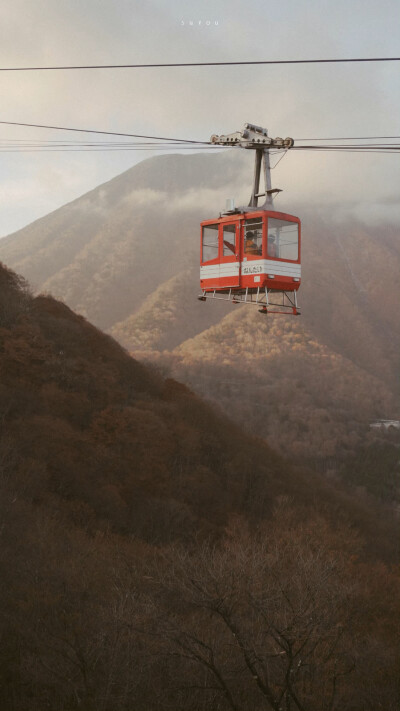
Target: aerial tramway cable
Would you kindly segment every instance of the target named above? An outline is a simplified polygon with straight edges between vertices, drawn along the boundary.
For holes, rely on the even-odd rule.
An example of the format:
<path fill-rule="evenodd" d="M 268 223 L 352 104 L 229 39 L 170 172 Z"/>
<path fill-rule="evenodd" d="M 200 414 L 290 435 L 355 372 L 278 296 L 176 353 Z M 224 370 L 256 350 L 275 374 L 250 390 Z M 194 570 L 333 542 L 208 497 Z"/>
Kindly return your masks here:
<path fill-rule="evenodd" d="M 117 69 L 128 69 L 175 68 L 233 66 L 282 65 L 319 64 L 346 63 L 362 63 L 395 62 L 400 61 L 400 57 L 363 57 L 361 58 L 327 58 L 309 59 L 265 60 L 231 61 L 209 62 L 182 62 L 160 63 L 118 64 L 90 65 L 37 66 L 15 67 L 0 67 L 0 72 L 45 71 L 86 70 Z"/>
<path fill-rule="evenodd" d="M 39 128 L 60 131 L 67 131 L 130 138 L 138 138 L 147 139 L 148 142 L 74 142 L 64 139 L 56 145 L 49 145 L 51 141 L 36 141 L 34 145 L 28 145 L 29 139 L 25 139 L 25 145 L 16 146 L 16 139 L 8 139 L 9 143 L 5 146 L 0 146 L 0 152 L 55 151 L 65 151 L 134 150 L 173 150 L 195 149 L 220 150 L 224 148 L 233 146 L 214 145 L 211 141 L 177 138 L 170 138 L 112 131 L 101 130 L 18 122 L 0 121 L 0 125 Z M 289 150 L 302 151 L 327 151 L 369 153 L 397 153 L 400 149 L 400 143 L 361 143 L 332 145 L 315 144 L 295 145 Z M 368 136 L 353 137 L 305 138 L 295 140 L 304 142 L 333 141 L 366 141 L 371 140 L 378 141 L 400 139 L 400 136 Z M 276 151 L 270 150 L 271 154 Z"/>
<path fill-rule="evenodd" d="M 53 130 L 73 131 L 75 132 L 92 133 L 106 135 L 111 135 L 123 137 L 127 137 L 142 138 L 161 141 L 171 141 L 179 143 L 196 144 L 204 144 L 209 145 L 210 141 L 197 141 L 189 139 L 168 138 L 162 137 L 157 137 L 137 134 L 117 132 L 106 131 L 90 129 L 86 129 L 37 124 L 14 122 L 0 121 L 0 125 L 10 125 L 27 127 L 42 128 Z"/>

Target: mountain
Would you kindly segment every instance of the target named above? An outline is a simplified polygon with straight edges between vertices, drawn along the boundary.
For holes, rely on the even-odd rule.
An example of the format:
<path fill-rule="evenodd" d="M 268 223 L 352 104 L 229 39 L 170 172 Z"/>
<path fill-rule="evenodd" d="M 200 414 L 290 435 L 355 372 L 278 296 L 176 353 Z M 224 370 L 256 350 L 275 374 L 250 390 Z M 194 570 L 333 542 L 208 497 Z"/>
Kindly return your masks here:
<path fill-rule="evenodd" d="M 229 173 L 232 183 L 237 166 L 230 156 L 211 156 L 197 155 L 190 158 L 183 156 L 164 156 L 147 160 L 75 201 L 1 241 L 1 259 L 26 277 L 35 289 L 51 293 L 67 301 L 69 305 L 103 328 L 109 328 L 116 322 L 128 317 L 157 286 L 191 264 L 198 248 L 198 220 L 202 213 L 202 202 L 214 194 L 214 202 L 218 207 L 218 189 Z M 196 215 L 196 238 L 193 240 L 193 214 Z M 208 175 L 211 158 L 213 178 Z M 193 173 L 197 177 L 193 185 Z"/>
<path fill-rule="evenodd" d="M 316 215 L 304 206 L 276 202 L 276 207 L 301 216 L 303 225 L 303 275 L 299 298 L 302 309 L 301 318 L 264 317 L 250 307 L 198 302 L 199 221 L 219 213 L 226 197 L 235 195 L 239 204 L 246 202 L 252 156 L 235 151 L 210 155 L 162 156 L 148 159 L 79 199 L 0 241 L 0 259 L 24 275 L 38 292 L 51 293 L 111 334 L 136 357 L 151 362 L 218 404 L 241 425 L 265 439 L 280 452 L 331 475 L 351 478 L 351 458 L 359 456 L 364 443 L 371 446 L 370 422 L 377 418 L 399 418 L 397 369 L 400 335 L 398 310 L 400 246 L 397 226 L 367 224 L 338 217 L 338 210 L 320 209 Z M 391 482 L 395 475 L 392 467 L 382 476 Z"/>
<path fill-rule="evenodd" d="M 70 514 L 101 524 L 102 520 L 116 532 L 137 536 L 150 543 L 219 535 L 233 515 L 266 516 L 277 496 L 292 494 L 306 505 L 308 487 L 301 482 L 313 475 L 300 471 L 294 474 L 288 464 L 261 440 L 247 435 L 225 417 L 203 402 L 183 385 L 171 379 L 166 380 L 128 355 L 113 339 L 99 331 L 63 304 L 47 296 L 32 297 L 22 279 L 1 265 L 0 270 L 0 396 L 2 469 L 7 485 L 9 475 L 17 497 L 47 508 L 51 501 Z M 333 490 L 315 480 L 322 497 L 330 500 Z"/>
<path fill-rule="evenodd" d="M 12 711 L 83 711 L 115 711 L 218 708 L 228 711 L 251 697 L 254 711 L 263 711 L 268 696 L 276 709 L 282 692 L 314 711 L 329 707 L 334 711 L 377 707 L 383 701 L 388 711 L 396 710 L 399 580 L 392 564 L 396 559 L 396 521 L 390 509 L 365 500 L 301 467 L 290 465 L 261 439 L 248 434 L 184 386 L 133 359 L 119 344 L 50 296 L 32 296 L 24 280 L 0 264 L 0 638 L 0 707 Z M 254 685 L 254 663 L 261 680 L 264 660 L 268 659 L 268 687 Z"/>

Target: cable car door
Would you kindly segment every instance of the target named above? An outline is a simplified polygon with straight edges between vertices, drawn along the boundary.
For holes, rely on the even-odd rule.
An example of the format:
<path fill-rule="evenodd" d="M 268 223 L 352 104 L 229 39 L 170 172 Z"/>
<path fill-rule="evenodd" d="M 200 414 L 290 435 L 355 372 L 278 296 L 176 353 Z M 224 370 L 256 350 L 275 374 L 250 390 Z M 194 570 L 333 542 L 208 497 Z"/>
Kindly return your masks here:
<path fill-rule="evenodd" d="M 231 223 L 225 222 L 220 225 L 220 236 L 221 241 L 220 262 L 220 285 L 229 288 L 238 287 L 240 280 L 240 272 L 239 227 L 239 222 L 233 222 Z"/>

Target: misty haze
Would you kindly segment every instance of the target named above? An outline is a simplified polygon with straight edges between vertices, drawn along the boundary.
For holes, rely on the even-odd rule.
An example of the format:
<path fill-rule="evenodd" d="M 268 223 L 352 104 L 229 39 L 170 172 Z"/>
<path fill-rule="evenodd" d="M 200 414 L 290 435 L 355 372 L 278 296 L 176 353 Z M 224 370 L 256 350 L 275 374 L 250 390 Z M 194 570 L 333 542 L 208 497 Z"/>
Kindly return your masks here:
<path fill-rule="evenodd" d="M 237 0 L 124 2 L 4 0 L 1 13 L 0 242 L 0 711 L 398 711 L 400 610 L 399 541 L 400 490 L 399 307 L 400 240 L 399 165 L 399 7 L 395 0 L 365 3 Z M 245 120 L 266 128 L 244 127 L 269 149 L 274 210 L 294 217 L 259 215 L 240 226 L 238 212 L 220 218 L 230 199 L 238 206 L 259 204 L 255 144 L 221 146 L 209 139 L 242 130 Z M 274 314 L 259 306 L 200 298 L 200 258 L 203 288 L 236 288 L 272 285 L 295 290 L 301 314 Z M 208 220 L 208 232 L 201 239 L 200 224 Z"/>

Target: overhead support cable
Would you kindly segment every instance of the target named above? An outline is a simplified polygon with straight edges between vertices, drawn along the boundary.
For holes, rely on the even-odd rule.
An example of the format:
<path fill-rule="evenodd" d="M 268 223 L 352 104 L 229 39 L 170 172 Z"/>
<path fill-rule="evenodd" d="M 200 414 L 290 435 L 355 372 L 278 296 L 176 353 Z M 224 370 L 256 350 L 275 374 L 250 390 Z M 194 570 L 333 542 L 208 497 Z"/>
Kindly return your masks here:
<path fill-rule="evenodd" d="M 83 70 L 116 69 L 136 69 L 159 68 L 198 67 L 239 66 L 274 65 L 318 64 L 347 63 L 364 63 L 387 62 L 395 62 L 400 61 L 400 57 L 364 57 L 360 58 L 330 58 L 309 59 L 265 60 L 233 61 L 210 62 L 150 63 L 124 64 L 79 65 L 45 66 L 7 67 L 0 67 L 0 72 L 37 71 Z"/>
<path fill-rule="evenodd" d="M 85 129 L 47 125 L 35 124 L 16 122 L 0 121 L 0 125 L 9 125 L 26 127 L 41 128 L 53 130 L 72 131 L 76 132 L 89 133 L 127 137 L 142 138 L 163 141 L 171 141 L 179 143 L 198 144 L 205 144 L 209 145 L 210 141 L 198 141 L 187 139 L 181 139 L 152 136 L 118 132 L 105 131 L 90 129 Z"/>
<path fill-rule="evenodd" d="M 168 146 L 149 145 L 147 146 L 125 146 L 120 145 L 112 146 L 94 146 L 76 145 L 72 144 L 67 146 L 58 145 L 40 146 L 42 145 L 30 146 L 9 146 L 0 144 L 0 152 L 38 152 L 55 151 L 64 152 L 84 150 L 89 152 L 126 151 L 172 151 L 176 152 L 187 151 L 195 151 L 210 152 L 218 149 L 210 146 L 195 146 L 176 144 Z"/>
<path fill-rule="evenodd" d="M 395 136 L 364 136 L 342 137 L 338 137 L 334 138 L 332 137 L 326 138 L 322 137 L 316 138 L 297 138 L 293 140 L 297 141 L 321 141 L 323 140 L 328 141 L 351 140 L 384 140 L 399 139 L 400 137 L 399 135 Z"/>
<path fill-rule="evenodd" d="M 52 140 L 46 139 L 0 139 L 0 152 L 55 151 L 63 151 L 136 150 L 220 150 L 226 148 L 239 147 L 239 144 L 208 141 L 198 141 L 190 139 L 173 138 L 100 130 L 20 122 L 0 121 L 0 125 L 35 128 L 128 138 L 147 139 L 143 141 L 94 141 L 86 140 L 78 141 L 71 139 Z M 400 142 L 384 143 L 379 141 L 400 139 L 400 136 L 383 137 L 369 136 L 305 139 L 297 139 L 297 144 L 289 146 L 290 150 L 358 152 L 394 153 L 400 150 Z M 268 149 L 271 154 L 280 153 L 285 146 L 278 147 L 272 146 Z M 327 145 L 319 141 L 335 142 L 342 141 L 365 141 L 357 143 L 331 143 Z M 366 141 L 376 141 L 372 144 Z M 283 143 L 282 139 L 275 139 Z M 301 141 L 306 142 L 302 146 Z"/>
<path fill-rule="evenodd" d="M 211 141 L 201 141 L 192 139 L 170 138 L 129 133 L 81 128 L 28 123 L 22 122 L 0 121 L 0 125 L 39 128 L 51 130 L 76 132 L 132 138 L 139 138 L 146 139 L 153 142 L 159 141 L 175 144 L 186 144 L 196 146 L 215 146 Z M 323 141 L 374 140 L 389 140 L 400 139 L 400 136 L 354 136 L 352 137 L 307 138 L 299 139 L 295 139 L 297 142 L 302 141 Z M 290 150 L 303 148 L 306 149 L 315 147 L 313 146 L 301 146 L 295 145 Z M 340 146 L 328 146 L 328 148 L 340 148 Z M 146 145 L 156 145 L 154 142 Z M 381 147 L 384 144 L 374 144 Z M 231 143 L 227 147 L 234 147 Z M 321 146 L 315 146 L 316 149 L 321 148 Z M 344 148 L 350 146 L 342 146 Z"/>

